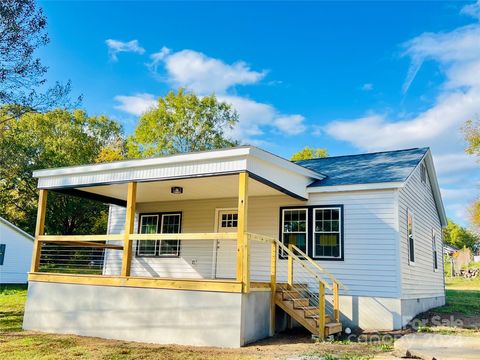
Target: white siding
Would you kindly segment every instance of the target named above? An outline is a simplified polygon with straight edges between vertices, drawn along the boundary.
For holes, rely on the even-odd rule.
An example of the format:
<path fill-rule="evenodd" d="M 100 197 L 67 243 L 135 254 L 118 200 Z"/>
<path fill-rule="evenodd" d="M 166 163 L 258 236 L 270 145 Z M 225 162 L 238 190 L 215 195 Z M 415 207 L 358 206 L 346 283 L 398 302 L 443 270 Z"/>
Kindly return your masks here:
<path fill-rule="evenodd" d="M 401 257 L 402 291 L 402 298 L 406 299 L 413 298 L 440 296 L 444 295 L 442 245 L 442 230 L 438 213 L 435 204 L 428 176 L 426 184 L 421 182 L 420 173 L 420 167 L 417 167 L 398 194 L 399 232 Z M 415 264 L 409 264 L 407 236 L 407 209 L 412 209 L 414 221 L 413 230 L 415 242 Z M 438 270 L 434 271 L 432 248 L 432 228 L 436 234 L 436 244 L 438 260 Z"/>
<path fill-rule="evenodd" d="M 301 202 L 286 196 L 252 197 L 249 201 L 248 231 L 277 238 L 279 234 L 280 207 L 295 205 L 344 205 L 344 261 L 319 261 L 319 264 L 329 270 L 347 286 L 349 295 L 399 297 L 398 258 L 396 244 L 398 237 L 396 230 L 397 222 L 397 214 L 394 204 L 394 191 L 390 190 L 311 194 L 308 202 Z M 142 276 L 185 277 L 189 278 L 212 277 L 214 256 L 213 241 L 182 241 L 180 258 L 134 258 L 132 266 L 132 276 Z M 236 208 L 238 199 L 230 199 L 217 199 L 138 204 L 136 212 L 167 212 L 182 211 L 182 232 L 214 232 L 215 208 Z M 251 257 L 252 267 L 251 274 L 252 280 L 269 280 L 270 254 L 270 246 L 253 242 Z M 122 208 L 112 207 L 109 224 L 109 233 L 122 233 L 125 214 Z M 117 273 L 121 262 L 121 251 L 108 251 L 109 265 L 106 272 Z M 278 260 L 279 281 L 286 281 L 286 260 Z M 235 251 L 231 257 L 231 267 L 235 267 Z M 111 255 L 116 254 L 116 259 L 112 262 Z M 117 266 L 112 271 L 112 263 Z"/>
<path fill-rule="evenodd" d="M 0 244 L 6 244 L 5 256 L 3 265 L 0 265 L 0 283 L 27 283 L 27 274 L 30 268 L 33 245 L 33 239 L 22 233 L 14 229 L 2 221 L 0 221 Z"/>

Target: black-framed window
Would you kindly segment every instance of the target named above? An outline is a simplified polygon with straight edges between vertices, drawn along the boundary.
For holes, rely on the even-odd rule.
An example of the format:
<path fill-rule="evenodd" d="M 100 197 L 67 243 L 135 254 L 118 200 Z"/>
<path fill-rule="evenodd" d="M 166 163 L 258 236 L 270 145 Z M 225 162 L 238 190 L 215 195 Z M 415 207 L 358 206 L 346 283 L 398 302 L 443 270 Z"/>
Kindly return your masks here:
<path fill-rule="evenodd" d="M 320 205 L 300 207 L 282 207 L 280 213 L 280 239 L 286 246 L 290 243 L 295 243 L 295 245 L 311 257 L 318 260 L 343 260 L 344 255 L 343 242 L 344 244 L 343 225 L 343 205 L 336 205 Z M 281 250 L 279 256 L 284 259 L 286 256 Z"/>
<path fill-rule="evenodd" d="M 0 244 L 0 265 L 1 267 L 4 263 L 6 248 L 6 244 Z"/>
<path fill-rule="evenodd" d="M 413 212 L 411 209 L 407 209 L 407 241 L 409 261 L 410 265 L 415 263 L 415 254 L 414 223 L 414 217 Z"/>
<path fill-rule="evenodd" d="M 325 257 L 330 258 L 339 258 L 341 253 L 341 239 L 342 233 L 341 212 L 341 208 L 337 207 L 330 207 L 326 208 L 317 208 L 313 209 L 314 222 L 313 227 L 313 258 L 320 258 Z"/>
<path fill-rule="evenodd" d="M 221 216 L 221 228 L 236 228 L 238 225 L 238 213 L 234 212 L 230 212 L 232 213 L 223 213 Z"/>
<path fill-rule="evenodd" d="M 438 268 L 437 248 L 436 241 L 436 234 L 434 229 L 432 229 L 432 246 L 433 264 L 433 268 L 435 272 Z"/>
<path fill-rule="evenodd" d="M 181 232 L 181 225 L 182 215 L 179 211 L 174 213 L 166 213 L 140 214 L 139 229 L 139 233 L 144 234 L 162 233 L 163 234 L 173 234 Z M 139 257 L 178 257 L 180 254 L 180 240 L 176 239 L 170 240 L 147 240 L 137 241 L 137 248 L 136 255 Z"/>
<path fill-rule="evenodd" d="M 305 252 L 307 251 L 308 232 L 308 208 L 297 208 L 293 209 L 282 209 L 282 234 L 281 239 L 285 246 L 291 243 L 297 246 L 301 250 Z M 281 255 L 284 256 L 283 251 L 281 251 Z"/>

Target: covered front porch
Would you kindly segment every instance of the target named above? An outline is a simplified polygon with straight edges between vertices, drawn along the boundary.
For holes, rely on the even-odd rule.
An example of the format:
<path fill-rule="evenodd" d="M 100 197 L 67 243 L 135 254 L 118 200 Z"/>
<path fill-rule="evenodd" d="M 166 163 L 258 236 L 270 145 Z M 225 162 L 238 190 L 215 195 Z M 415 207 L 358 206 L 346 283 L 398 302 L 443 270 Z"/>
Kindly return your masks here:
<path fill-rule="evenodd" d="M 237 151 L 228 162 L 225 157 L 217 158 L 210 153 L 190 165 L 191 159 L 181 157 L 142 160 L 138 163 L 127 162 L 48 171 L 39 174 L 40 193 L 34 250 L 29 280 L 32 288 L 24 327 L 32 329 L 57 332 L 46 323 L 55 324 L 58 331 L 139 341 L 169 342 L 199 345 L 239 346 L 272 334 L 288 317 L 278 318 L 276 303 L 286 312 L 299 310 L 281 307 L 290 299 L 278 298 L 279 288 L 302 296 L 302 317 L 295 320 L 322 337 L 328 334 L 326 311 L 331 310 L 331 319 L 338 321 L 338 282 L 291 243 L 288 247 L 278 238 L 281 206 L 300 206 L 306 202 L 305 186 L 312 180 L 309 171 L 281 159 L 278 166 L 266 166 L 260 156 L 274 156 L 263 152 L 255 155 L 243 149 L 244 162 Z M 97 200 L 110 204 L 108 231 L 106 235 L 44 235 L 48 191 L 56 191 Z M 124 323 L 120 332 L 97 329 L 95 316 L 114 323 Z M 122 319 L 121 308 L 129 314 L 140 305 L 134 303 L 143 298 L 143 310 L 154 318 L 126 316 L 131 320 Z M 183 341 L 181 329 L 191 323 L 192 341 Z M 100 303 L 89 307 L 77 299 L 94 296 Z M 66 298 L 53 308 L 48 298 L 55 295 Z M 32 315 L 43 311 L 54 314 L 41 321 Z M 73 326 L 61 313 L 76 313 Z M 211 327 L 208 338 L 199 335 L 209 323 Z M 137 331 L 139 327 L 156 329 L 153 334 Z M 215 341 L 224 329 L 229 334 L 223 341 Z M 109 313 L 116 309 L 110 320 L 105 318 L 106 307 Z M 171 323 L 178 333 L 172 335 L 173 329 L 166 323 Z M 116 303 L 105 299 L 114 296 Z M 174 303 L 174 314 L 169 310 Z"/>

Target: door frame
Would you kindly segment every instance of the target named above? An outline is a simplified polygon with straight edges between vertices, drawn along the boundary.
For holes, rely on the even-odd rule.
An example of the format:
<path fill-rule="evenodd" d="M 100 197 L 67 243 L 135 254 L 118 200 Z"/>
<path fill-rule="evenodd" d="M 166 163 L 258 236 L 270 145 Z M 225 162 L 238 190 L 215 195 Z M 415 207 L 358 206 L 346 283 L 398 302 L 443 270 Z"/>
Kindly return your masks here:
<path fill-rule="evenodd" d="M 213 242 L 213 250 L 212 248 L 213 253 L 212 260 L 213 258 L 212 265 L 212 278 L 216 280 L 217 270 L 217 262 L 218 250 L 219 240 L 218 239 Z M 219 226 L 219 216 L 221 212 L 226 211 L 236 211 L 238 214 L 238 208 L 236 207 L 229 207 L 225 208 L 215 208 L 215 212 L 214 227 L 213 231 L 218 234 Z"/>

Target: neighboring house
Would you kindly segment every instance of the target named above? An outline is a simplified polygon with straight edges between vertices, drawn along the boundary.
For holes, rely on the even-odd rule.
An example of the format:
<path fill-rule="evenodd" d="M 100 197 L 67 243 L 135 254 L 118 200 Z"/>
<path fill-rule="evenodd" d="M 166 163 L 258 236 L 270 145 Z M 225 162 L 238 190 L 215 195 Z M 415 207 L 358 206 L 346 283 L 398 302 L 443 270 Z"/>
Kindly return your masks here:
<path fill-rule="evenodd" d="M 447 255 L 452 256 L 453 254 L 454 253 L 459 250 L 459 249 L 446 243 L 444 243 L 443 246 L 443 251 L 444 255 Z"/>
<path fill-rule="evenodd" d="M 27 275 L 30 268 L 33 244 L 34 238 L 22 230 L 1 217 L 0 218 L 0 284 L 22 284 L 27 283 Z"/>
<path fill-rule="evenodd" d="M 417 314 L 445 303 L 442 252 L 442 228 L 447 222 L 430 150 L 422 148 L 291 162 L 255 147 L 246 146 L 236 148 L 129 161 L 36 171 L 40 191 L 38 232 L 24 321 L 25 329 L 148 342 L 237 347 L 265 337 L 296 323 L 321 337 L 340 332 L 345 326 L 388 330 L 401 328 Z M 98 200 L 110 205 L 107 236 L 42 236 L 47 191 L 55 191 Z M 84 248 L 84 255 L 68 253 L 64 243 Z"/>

